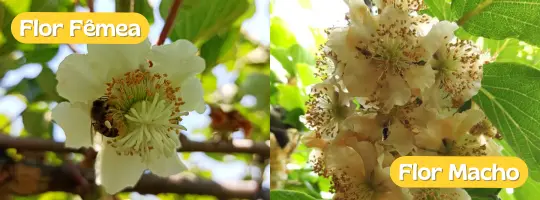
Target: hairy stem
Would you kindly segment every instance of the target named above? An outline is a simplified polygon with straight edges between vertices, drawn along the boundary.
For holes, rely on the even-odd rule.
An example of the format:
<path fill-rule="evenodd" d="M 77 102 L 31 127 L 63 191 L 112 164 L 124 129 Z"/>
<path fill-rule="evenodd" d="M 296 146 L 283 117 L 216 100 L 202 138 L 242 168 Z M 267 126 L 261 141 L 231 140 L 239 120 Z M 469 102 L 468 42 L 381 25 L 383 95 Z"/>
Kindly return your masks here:
<path fill-rule="evenodd" d="M 159 38 L 157 42 L 157 45 L 162 45 L 165 41 L 170 30 L 173 25 L 175 19 L 179 8 L 182 2 L 182 0 L 175 0 L 170 8 L 168 16 L 167 16 L 165 24 L 160 34 Z"/>
<path fill-rule="evenodd" d="M 487 7 L 493 3 L 493 0 L 485 0 L 477 5 L 477 7 L 462 16 L 457 22 L 457 23 L 459 26 L 463 26 L 463 24 L 472 18 L 480 13 Z"/>

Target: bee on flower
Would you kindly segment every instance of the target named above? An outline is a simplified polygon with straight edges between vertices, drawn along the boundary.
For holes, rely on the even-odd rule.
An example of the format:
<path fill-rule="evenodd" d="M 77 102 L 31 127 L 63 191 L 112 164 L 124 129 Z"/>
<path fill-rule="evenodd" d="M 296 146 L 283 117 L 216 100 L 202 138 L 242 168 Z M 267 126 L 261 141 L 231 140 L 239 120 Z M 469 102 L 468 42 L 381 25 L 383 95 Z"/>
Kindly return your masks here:
<path fill-rule="evenodd" d="M 97 182 L 101 184 L 107 192 L 113 194 L 136 184 L 144 170 L 148 169 L 158 176 L 166 176 L 176 174 L 187 169 L 175 151 L 181 146 L 178 134 L 185 129 L 179 122 L 191 111 L 202 113 L 205 109 L 202 85 L 195 75 L 202 72 L 206 66 L 204 60 L 196 54 L 198 50 L 193 44 L 186 40 L 179 40 L 171 44 L 160 46 L 151 46 L 149 40 L 139 44 L 129 45 L 88 45 L 88 54 L 71 54 L 62 61 L 57 72 L 57 89 L 59 94 L 69 101 L 58 104 L 52 111 L 52 117 L 63 129 L 66 134 L 66 146 L 76 148 L 93 146 L 92 136 L 88 132 L 93 121 L 96 131 L 116 133 L 105 137 L 96 163 Z M 95 112 L 91 112 L 93 104 L 97 99 L 101 99 L 101 106 L 106 106 L 106 112 L 101 112 L 101 120 L 94 120 Z M 96 129 L 95 123 L 100 123 L 100 129 Z"/>

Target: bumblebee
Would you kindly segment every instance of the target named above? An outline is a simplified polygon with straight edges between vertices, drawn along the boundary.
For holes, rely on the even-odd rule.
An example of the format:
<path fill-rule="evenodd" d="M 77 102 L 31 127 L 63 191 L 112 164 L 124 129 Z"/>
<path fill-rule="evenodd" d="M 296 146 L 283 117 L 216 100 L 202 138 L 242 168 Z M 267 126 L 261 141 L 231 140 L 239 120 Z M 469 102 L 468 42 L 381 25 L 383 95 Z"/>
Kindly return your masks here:
<path fill-rule="evenodd" d="M 118 129 L 113 127 L 113 121 L 107 119 L 107 116 L 109 112 L 109 107 L 108 100 L 106 97 L 102 97 L 98 99 L 92 102 L 91 115 L 92 123 L 91 121 L 92 134 L 95 130 L 101 134 L 106 137 L 113 138 L 119 136 L 118 131 Z"/>

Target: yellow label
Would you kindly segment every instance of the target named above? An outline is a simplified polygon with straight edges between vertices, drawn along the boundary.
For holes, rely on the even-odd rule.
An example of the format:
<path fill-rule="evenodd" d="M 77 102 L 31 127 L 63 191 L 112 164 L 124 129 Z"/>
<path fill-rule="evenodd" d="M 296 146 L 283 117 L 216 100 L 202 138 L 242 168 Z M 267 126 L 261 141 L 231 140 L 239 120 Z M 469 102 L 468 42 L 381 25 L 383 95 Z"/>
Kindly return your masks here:
<path fill-rule="evenodd" d="M 516 157 L 486 157 L 476 157 L 470 156 L 462 157 L 440 156 L 406 156 L 396 159 L 391 166 L 391 178 L 399 187 L 414 188 L 516 188 L 524 184 L 528 176 L 528 169 L 524 161 Z"/>
<path fill-rule="evenodd" d="M 149 33 L 149 25 L 148 21 L 143 15 L 136 13 L 87 13 L 65 12 L 28 12 L 17 15 L 13 20 L 11 26 L 12 33 L 17 40 L 22 43 L 49 44 L 137 44 L 146 39 Z"/>

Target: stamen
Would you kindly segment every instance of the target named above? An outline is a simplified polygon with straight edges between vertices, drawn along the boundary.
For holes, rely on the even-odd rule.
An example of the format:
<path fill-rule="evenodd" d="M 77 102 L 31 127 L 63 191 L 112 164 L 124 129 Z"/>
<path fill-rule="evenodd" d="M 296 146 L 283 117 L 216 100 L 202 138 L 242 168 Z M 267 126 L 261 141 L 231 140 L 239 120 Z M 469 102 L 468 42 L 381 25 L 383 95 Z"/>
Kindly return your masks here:
<path fill-rule="evenodd" d="M 153 73 L 144 69 L 138 69 L 131 72 L 127 72 L 119 77 L 114 77 L 111 82 L 106 83 L 106 91 L 105 95 L 109 98 L 111 117 L 105 124 L 108 128 L 118 128 L 120 136 L 109 141 L 110 145 L 114 147 L 119 155 L 132 156 L 140 156 L 144 162 L 151 162 L 150 152 L 156 150 L 158 156 L 172 156 L 180 145 L 178 137 L 173 135 L 187 129 L 178 123 L 182 121 L 181 116 L 186 116 L 190 112 L 182 111 L 180 106 L 184 104 L 183 100 L 180 95 L 181 88 L 173 86 L 172 82 L 166 78 L 171 77 L 164 73 Z M 151 67 L 153 63 L 149 61 Z"/>

